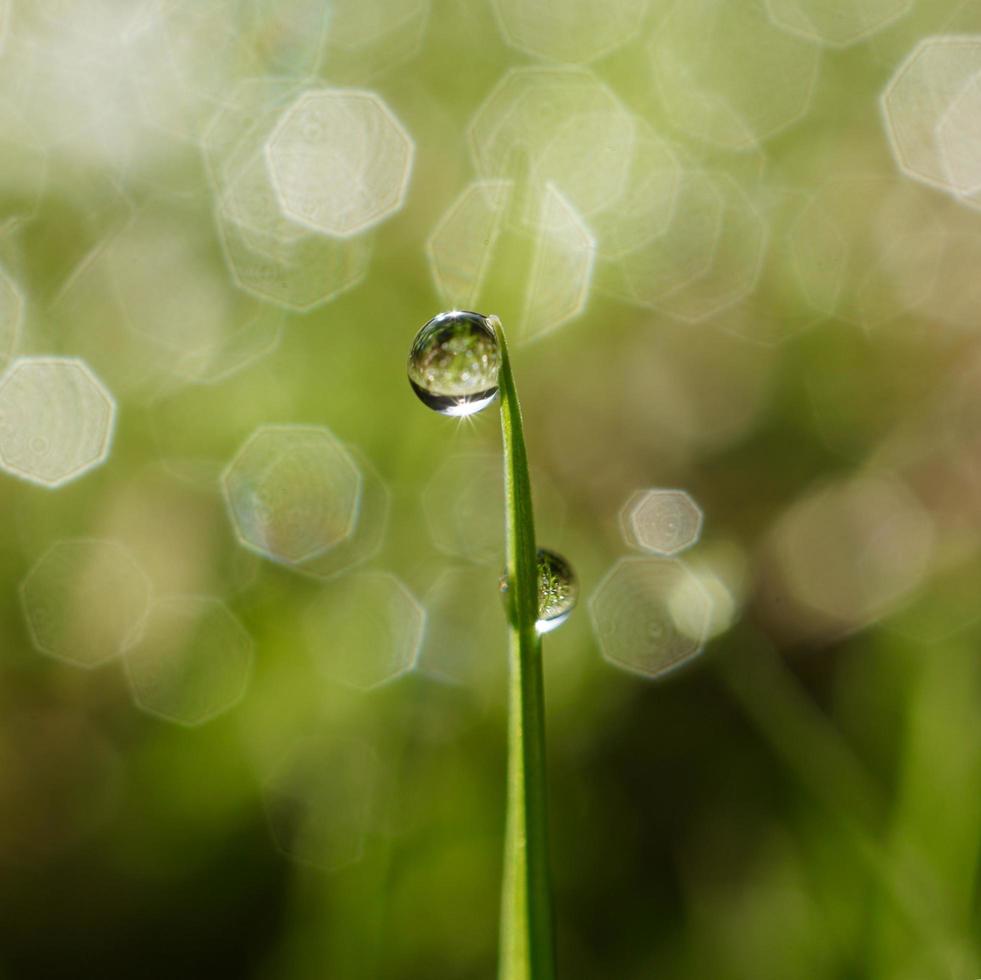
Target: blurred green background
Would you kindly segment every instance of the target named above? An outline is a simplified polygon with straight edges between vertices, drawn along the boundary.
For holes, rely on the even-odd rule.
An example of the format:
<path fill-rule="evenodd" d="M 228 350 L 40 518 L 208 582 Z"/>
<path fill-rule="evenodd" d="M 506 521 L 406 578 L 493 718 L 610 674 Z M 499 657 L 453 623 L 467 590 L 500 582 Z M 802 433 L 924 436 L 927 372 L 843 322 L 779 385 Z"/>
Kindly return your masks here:
<path fill-rule="evenodd" d="M 486 978 L 494 975 L 504 805 L 506 636 L 497 591 L 503 529 L 495 410 L 462 422 L 427 412 L 408 388 L 404 363 L 414 332 L 437 311 L 459 304 L 499 313 L 510 332 L 533 469 L 540 542 L 570 558 L 581 580 L 580 609 L 545 644 L 552 840 L 561 977 L 954 980 L 981 976 L 981 659 L 981 351 L 978 346 L 981 139 L 973 111 L 981 70 L 981 7 L 942 0 L 567 0 L 0 0 L 0 347 L 11 370 L 0 387 L 0 870 L 0 978 Z M 688 591 L 596 594 L 617 561 L 643 551 L 628 503 L 648 487 L 686 490 L 705 516 L 700 539 L 676 558 L 633 558 L 681 577 Z M 105 462 L 52 489 L 13 475 L 94 438 L 77 386 L 13 384 L 20 358 L 81 358 L 116 402 L 115 433 Z M 230 489 L 228 465 L 263 425 L 283 438 Z M 684 669 L 649 678 L 668 639 L 684 652 Z"/>

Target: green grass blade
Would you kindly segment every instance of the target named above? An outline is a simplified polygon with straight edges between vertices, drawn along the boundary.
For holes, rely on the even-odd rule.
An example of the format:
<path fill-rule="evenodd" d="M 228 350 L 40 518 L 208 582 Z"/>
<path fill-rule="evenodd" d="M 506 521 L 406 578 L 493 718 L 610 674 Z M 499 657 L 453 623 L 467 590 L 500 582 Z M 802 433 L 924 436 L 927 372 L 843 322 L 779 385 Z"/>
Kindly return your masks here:
<path fill-rule="evenodd" d="M 506 559 L 509 593 L 510 666 L 507 811 L 502 900 L 499 980 L 552 980 L 555 976 L 554 947 L 548 851 L 543 680 L 540 638 L 535 629 L 538 607 L 537 565 L 531 490 L 521 416 L 504 335 L 499 320 L 493 320 L 501 347 L 501 364 L 499 378 L 505 475 Z"/>

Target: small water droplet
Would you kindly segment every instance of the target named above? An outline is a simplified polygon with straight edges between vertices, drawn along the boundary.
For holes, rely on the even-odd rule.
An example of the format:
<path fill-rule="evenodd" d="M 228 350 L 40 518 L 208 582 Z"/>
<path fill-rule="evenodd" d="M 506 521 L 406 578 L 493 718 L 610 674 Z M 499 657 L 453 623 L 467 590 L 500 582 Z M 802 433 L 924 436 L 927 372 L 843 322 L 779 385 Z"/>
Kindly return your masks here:
<path fill-rule="evenodd" d="M 488 406 L 498 392 L 498 375 L 500 364 L 500 350 L 494 326 L 495 318 L 464 311 L 450 311 L 434 317 L 419 330 L 413 342 L 408 359 L 408 375 L 411 386 L 423 403 L 441 414 L 458 417 L 473 414 Z"/>
<path fill-rule="evenodd" d="M 539 609 L 536 629 L 539 634 L 551 632 L 567 620 L 575 607 L 578 597 L 578 582 L 570 564 L 562 557 L 554 552 L 540 548 L 537 552 Z M 502 595 L 506 595 L 509 586 L 506 574 L 500 578 L 500 588 Z"/>

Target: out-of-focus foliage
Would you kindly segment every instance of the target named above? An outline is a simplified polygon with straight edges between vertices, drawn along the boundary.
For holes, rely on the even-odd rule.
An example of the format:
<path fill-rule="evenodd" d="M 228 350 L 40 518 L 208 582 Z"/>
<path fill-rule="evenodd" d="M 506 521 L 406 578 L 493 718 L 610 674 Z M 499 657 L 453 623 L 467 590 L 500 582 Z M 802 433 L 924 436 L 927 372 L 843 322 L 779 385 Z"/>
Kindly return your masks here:
<path fill-rule="evenodd" d="M 0 977 L 456 980 L 494 975 L 503 818 L 505 629 L 499 594 L 504 517 L 496 410 L 458 421 L 425 410 L 406 383 L 406 354 L 417 328 L 455 304 L 500 315 L 510 334 L 532 465 L 539 543 L 572 561 L 581 607 L 544 642 L 560 976 L 574 978 L 963 980 L 980 976 L 981 727 L 981 276 L 981 11 L 973 0 L 575 0 L 0 0 L 0 705 Z"/>

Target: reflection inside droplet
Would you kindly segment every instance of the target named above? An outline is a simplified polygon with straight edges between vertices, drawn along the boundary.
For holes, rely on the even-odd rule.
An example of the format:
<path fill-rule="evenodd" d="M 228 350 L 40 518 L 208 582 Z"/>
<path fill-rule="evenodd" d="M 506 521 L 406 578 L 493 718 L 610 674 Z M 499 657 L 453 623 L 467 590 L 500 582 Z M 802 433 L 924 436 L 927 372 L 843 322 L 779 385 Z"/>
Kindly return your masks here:
<path fill-rule="evenodd" d="M 423 403 L 441 414 L 460 417 L 474 414 L 489 405 L 498 392 L 498 373 L 500 365 L 500 351 L 494 325 L 496 318 L 465 311 L 451 311 L 436 316 L 421 328 L 413 342 L 408 361 L 408 375 L 411 386 Z"/>
<path fill-rule="evenodd" d="M 565 623 L 575 607 L 578 597 L 578 582 L 571 566 L 564 558 L 554 552 L 540 548 L 537 552 L 538 584 L 538 618 L 536 622 L 536 631 L 541 635 L 550 632 Z M 500 588 L 503 596 L 509 591 L 507 575 L 501 575 Z"/>

